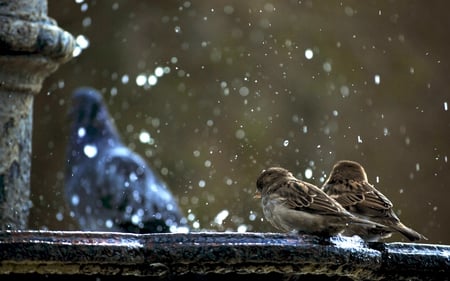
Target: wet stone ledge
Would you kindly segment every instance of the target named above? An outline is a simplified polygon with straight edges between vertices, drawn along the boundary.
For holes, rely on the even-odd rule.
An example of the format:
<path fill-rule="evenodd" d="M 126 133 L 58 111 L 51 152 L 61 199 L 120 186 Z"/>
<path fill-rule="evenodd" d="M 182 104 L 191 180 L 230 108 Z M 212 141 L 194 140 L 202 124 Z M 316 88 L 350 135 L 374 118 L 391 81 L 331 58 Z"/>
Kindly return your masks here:
<path fill-rule="evenodd" d="M 81 276 L 85 280 L 215 280 L 355 280 L 450 280 L 450 245 L 441 245 L 402 243 L 365 243 L 357 238 L 337 237 L 327 240 L 311 236 L 269 233 L 226 233 L 204 232 L 184 234 L 141 234 L 86 232 L 49 231 L 2 231 L 0 235 L 0 280 L 9 280 L 17 278 L 39 280 L 78 280 Z"/>

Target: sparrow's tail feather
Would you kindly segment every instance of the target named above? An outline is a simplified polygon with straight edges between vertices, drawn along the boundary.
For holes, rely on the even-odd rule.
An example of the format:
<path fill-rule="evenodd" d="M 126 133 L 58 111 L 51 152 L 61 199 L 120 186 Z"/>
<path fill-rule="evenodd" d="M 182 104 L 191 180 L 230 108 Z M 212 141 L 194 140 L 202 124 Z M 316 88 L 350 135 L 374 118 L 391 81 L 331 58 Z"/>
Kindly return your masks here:
<path fill-rule="evenodd" d="M 398 224 L 391 226 L 411 241 L 426 240 L 428 240 L 428 238 L 419 233 L 412 229 L 399 222 Z"/>
<path fill-rule="evenodd" d="M 352 217 L 351 221 L 349 223 L 363 226 L 367 227 L 371 227 L 375 228 L 388 230 L 388 228 L 387 226 L 370 220 L 358 217 Z"/>

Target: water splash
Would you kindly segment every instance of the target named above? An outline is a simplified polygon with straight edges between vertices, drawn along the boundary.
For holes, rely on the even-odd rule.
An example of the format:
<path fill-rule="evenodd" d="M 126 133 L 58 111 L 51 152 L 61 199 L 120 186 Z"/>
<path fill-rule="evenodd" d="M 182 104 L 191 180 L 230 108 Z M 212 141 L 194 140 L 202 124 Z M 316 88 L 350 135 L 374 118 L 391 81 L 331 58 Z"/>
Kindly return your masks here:
<path fill-rule="evenodd" d="M 229 211 L 225 209 L 218 213 L 214 219 L 214 223 L 219 224 L 217 225 L 222 225 L 223 221 L 228 217 L 229 213 Z"/>

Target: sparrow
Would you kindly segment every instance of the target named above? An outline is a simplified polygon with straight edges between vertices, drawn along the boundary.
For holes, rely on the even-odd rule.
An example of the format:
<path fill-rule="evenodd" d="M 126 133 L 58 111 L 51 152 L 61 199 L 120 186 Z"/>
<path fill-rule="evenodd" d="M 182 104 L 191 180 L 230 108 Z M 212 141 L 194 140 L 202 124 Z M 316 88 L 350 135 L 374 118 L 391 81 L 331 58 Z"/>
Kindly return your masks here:
<path fill-rule="evenodd" d="M 347 228 L 343 235 L 351 236 L 357 235 L 367 241 L 376 241 L 390 237 L 394 231 L 399 232 L 411 241 L 417 241 L 423 239 L 427 240 L 427 238 L 418 232 L 403 224 L 393 210 L 393 203 L 383 194 L 372 185 L 368 181 L 367 175 L 362 165 L 356 162 L 347 160 L 343 160 L 337 162 L 333 167 L 329 177 L 323 185 L 322 190 L 351 213 L 359 217 L 385 225 L 389 229 L 377 229 L 358 226 Z"/>
<path fill-rule="evenodd" d="M 65 186 L 65 198 L 70 209 L 72 215 L 78 222 L 82 231 L 114 231 L 140 233 L 169 232 L 175 232 L 186 227 L 186 220 L 172 194 L 164 182 L 159 179 L 142 157 L 124 145 L 99 92 L 91 87 L 80 87 L 74 91 L 71 101 L 72 105 L 69 112 L 71 125 L 66 154 L 66 163 L 64 180 Z"/>
<path fill-rule="evenodd" d="M 369 228 L 385 227 L 379 224 L 356 217 L 350 213 L 318 187 L 314 185 L 296 178 L 291 172 L 284 168 L 280 167 L 270 167 L 262 172 L 257 179 L 256 184 L 256 190 L 254 198 L 260 198 L 264 215 L 267 220 L 277 229 L 284 232 L 294 232 L 325 237 L 335 236 L 341 233 L 349 226 L 354 224 L 358 225 L 362 225 Z"/>

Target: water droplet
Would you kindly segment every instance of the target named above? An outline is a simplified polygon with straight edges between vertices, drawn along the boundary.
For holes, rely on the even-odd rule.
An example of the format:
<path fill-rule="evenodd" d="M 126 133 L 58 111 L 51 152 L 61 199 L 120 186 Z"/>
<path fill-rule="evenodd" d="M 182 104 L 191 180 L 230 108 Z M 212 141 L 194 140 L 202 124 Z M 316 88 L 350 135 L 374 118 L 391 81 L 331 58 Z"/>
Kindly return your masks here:
<path fill-rule="evenodd" d="M 82 25 L 83 27 L 87 27 L 91 26 L 92 22 L 92 18 L 90 17 L 85 17 L 82 21 Z"/>
<path fill-rule="evenodd" d="M 84 49 L 88 48 L 90 43 L 89 44 L 89 40 L 83 35 L 78 35 L 75 40 L 76 42 L 76 44 L 79 48 Z"/>
<path fill-rule="evenodd" d="M 70 198 L 70 202 L 73 204 L 71 205 L 78 206 L 79 203 L 80 205 L 80 197 L 76 194 L 71 197 L 73 198 Z"/>
<path fill-rule="evenodd" d="M 130 173 L 129 177 L 130 181 L 134 182 L 135 181 L 139 178 L 137 177 L 136 173 L 132 172 L 133 173 Z"/>
<path fill-rule="evenodd" d="M 136 78 L 136 84 L 139 86 L 144 86 L 146 84 L 147 80 L 147 79 L 146 75 L 142 74 L 139 74 Z"/>
<path fill-rule="evenodd" d="M 314 54 L 312 50 L 310 49 L 306 49 L 304 54 L 306 59 L 310 60 L 311 59 L 313 58 Z"/>
<path fill-rule="evenodd" d="M 82 138 L 86 135 L 86 129 L 84 127 L 80 127 L 78 130 L 78 132 L 77 132 L 79 137 Z"/>
<path fill-rule="evenodd" d="M 169 230 L 171 231 L 169 232 L 176 233 L 185 233 L 183 234 L 189 233 L 189 228 L 184 226 L 181 226 L 171 225 Z"/>
<path fill-rule="evenodd" d="M 379 76 L 378 74 L 374 76 L 374 80 L 375 84 L 379 85 L 381 81 L 380 74 Z"/>
<path fill-rule="evenodd" d="M 112 220 L 109 219 L 105 221 L 105 226 L 108 228 L 112 228 L 114 224 Z"/>
<path fill-rule="evenodd" d="M 141 143 L 150 143 L 152 140 L 151 136 L 148 132 L 144 131 L 139 134 L 139 139 Z"/>
<path fill-rule="evenodd" d="M 405 140 L 405 144 L 407 145 L 411 144 L 409 143 L 411 142 L 409 137 L 406 137 Z"/>
<path fill-rule="evenodd" d="M 86 3 L 84 3 L 81 5 L 81 9 L 79 9 L 83 12 L 87 11 L 88 9 L 88 4 Z"/>
<path fill-rule="evenodd" d="M 84 154 L 89 158 L 92 158 L 96 156 L 98 152 L 98 150 L 96 146 L 94 145 L 85 145 L 83 149 Z"/>
<path fill-rule="evenodd" d="M 231 15 L 234 11 L 234 7 L 230 5 L 226 5 L 224 8 L 224 13 L 228 15 Z"/>
<path fill-rule="evenodd" d="M 340 92 L 343 98 L 348 97 L 350 93 L 350 91 L 348 87 L 344 85 L 340 87 Z"/>
<path fill-rule="evenodd" d="M 236 129 L 235 136 L 237 139 L 243 139 L 245 136 L 245 131 L 241 129 L 238 129 L 237 131 Z"/>
<path fill-rule="evenodd" d="M 160 77 L 163 76 L 164 73 L 164 69 L 162 67 L 158 66 L 157 68 L 156 66 L 154 73 L 156 77 Z"/>
<path fill-rule="evenodd" d="M 147 81 L 148 79 L 148 84 L 151 86 L 153 86 L 157 84 L 158 78 L 154 75 L 149 75 Z"/>
<path fill-rule="evenodd" d="M 223 221 L 224 220 L 228 217 L 229 213 L 229 211 L 227 210 L 223 210 L 219 212 L 214 219 L 214 222 L 219 225 L 222 225 Z"/>
<path fill-rule="evenodd" d="M 129 76 L 127 75 L 123 75 L 121 78 L 122 85 L 123 84 L 127 84 L 129 81 Z"/>
<path fill-rule="evenodd" d="M 306 125 L 302 127 L 302 132 L 306 134 L 308 132 L 308 128 Z"/>
<path fill-rule="evenodd" d="M 346 6 L 344 9 L 344 11 L 346 15 L 351 17 L 352 16 L 354 15 L 354 11 L 352 7 Z"/>
<path fill-rule="evenodd" d="M 247 231 L 248 227 L 246 225 L 242 224 L 243 225 L 239 225 L 237 229 L 237 232 L 240 233 L 245 233 Z"/>
<path fill-rule="evenodd" d="M 59 212 L 56 214 L 56 218 L 58 221 L 62 221 L 64 218 L 64 217 L 63 213 Z"/>
<path fill-rule="evenodd" d="M 233 184 L 233 180 L 232 179 L 227 177 L 225 180 L 225 183 L 229 186 L 231 186 Z"/>
<path fill-rule="evenodd" d="M 310 179 L 312 178 L 313 174 L 313 173 L 312 169 L 308 168 L 306 168 L 304 174 L 305 174 L 305 178 Z"/>
<path fill-rule="evenodd" d="M 247 96 L 249 94 L 249 90 L 248 88 L 244 86 L 243 88 L 242 86 L 239 90 L 239 94 L 242 96 Z"/>
<path fill-rule="evenodd" d="M 289 140 L 284 140 L 283 142 L 283 146 L 286 147 L 289 145 Z"/>

